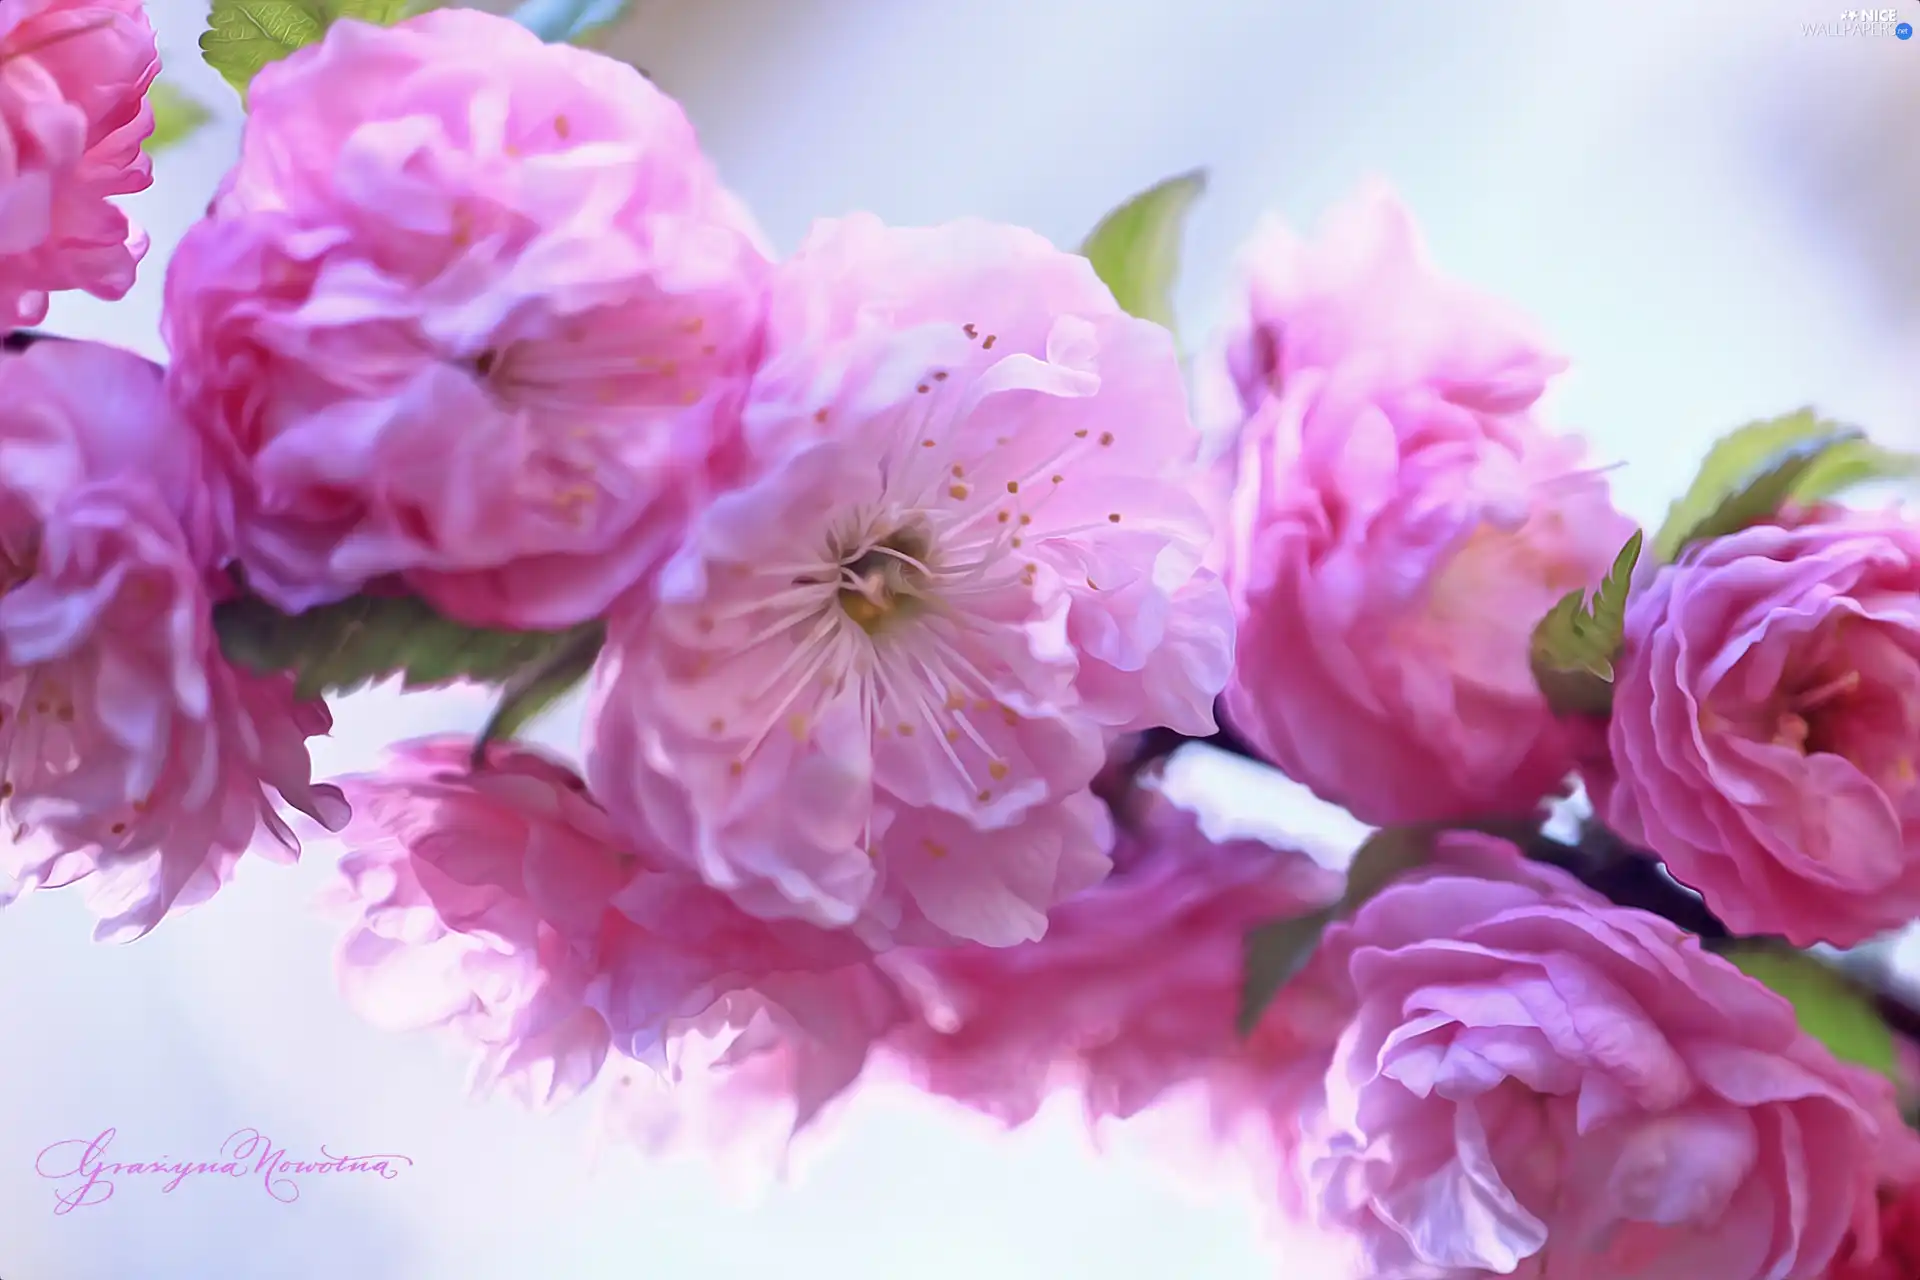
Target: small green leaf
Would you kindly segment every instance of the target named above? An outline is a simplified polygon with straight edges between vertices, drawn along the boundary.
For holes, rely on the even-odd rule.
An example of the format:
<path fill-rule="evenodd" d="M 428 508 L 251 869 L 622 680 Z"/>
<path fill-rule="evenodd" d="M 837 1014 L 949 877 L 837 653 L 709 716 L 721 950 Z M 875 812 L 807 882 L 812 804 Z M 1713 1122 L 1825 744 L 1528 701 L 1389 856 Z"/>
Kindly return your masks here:
<path fill-rule="evenodd" d="M 1345 890 L 1337 903 L 1302 916 L 1271 922 L 1255 929 L 1247 936 L 1242 990 L 1237 1025 L 1241 1035 L 1249 1035 L 1276 996 L 1306 966 L 1328 925 L 1351 914 L 1405 873 L 1425 864 L 1431 857 L 1435 839 L 1445 828 L 1427 825 L 1391 826 L 1376 830 L 1357 850 L 1348 868 Z"/>
<path fill-rule="evenodd" d="M 1643 533 L 1637 530 L 1623 547 L 1589 604 L 1586 593 L 1578 588 L 1561 599 L 1535 627 L 1531 641 L 1531 665 L 1535 679 L 1551 708 L 1558 714 L 1604 715 L 1611 706 L 1613 667 L 1622 643 L 1626 608 L 1633 573 L 1643 545 Z"/>
<path fill-rule="evenodd" d="M 1688 491 L 1673 504 L 1653 543 L 1657 562 L 1670 564 L 1691 543 L 1725 535 L 1770 516 L 1789 500 L 1809 497 L 1801 488 L 1822 458 L 1836 448 L 1864 443 L 1859 431 L 1822 419 L 1810 407 L 1778 418 L 1747 424 L 1719 440 L 1709 451 Z M 1828 463 L 1843 476 L 1849 470 L 1843 463 Z M 1855 453 L 1855 469 L 1862 455 Z"/>
<path fill-rule="evenodd" d="M 530 721 L 572 690 L 590 673 L 604 643 L 604 627 L 593 625 L 579 630 L 543 658 L 514 674 L 506 683 L 501 700 L 476 741 L 472 760 L 477 768 L 484 761 L 486 749 L 494 741 L 513 737 Z"/>
<path fill-rule="evenodd" d="M 305 698 L 344 693 L 400 675 L 407 689 L 429 688 L 464 681 L 500 684 L 599 626 L 595 623 L 563 632 L 506 632 L 471 628 L 442 617 L 423 602 L 410 597 L 359 596 L 290 616 L 255 598 L 245 597 L 216 606 L 213 620 L 223 653 L 237 665 L 258 672 L 294 672 L 298 696 Z"/>
<path fill-rule="evenodd" d="M 1270 922 L 1251 931 L 1245 941 L 1244 975 L 1236 1026 L 1240 1035 L 1249 1035 L 1279 992 L 1292 980 L 1309 961 L 1327 926 L 1336 918 L 1336 909 L 1328 907 L 1300 917 Z"/>
<path fill-rule="evenodd" d="M 1178 275 L 1181 241 L 1187 215 L 1206 187 L 1206 173 L 1201 169 L 1160 182 L 1109 213 L 1095 228 L 1080 249 L 1123 309 L 1134 316 L 1173 328 L 1172 292 Z"/>
<path fill-rule="evenodd" d="M 1741 944 L 1722 953 L 1735 967 L 1787 999 L 1793 1006 L 1802 1029 L 1825 1046 L 1840 1061 L 1856 1064 L 1884 1075 L 1899 1083 L 1898 1060 L 1894 1036 L 1865 994 L 1836 970 L 1809 955 L 1763 944 Z"/>
<path fill-rule="evenodd" d="M 408 16 L 409 0 L 212 0 L 207 27 L 199 41 L 204 59 L 244 96 L 251 80 L 263 67 L 321 39 L 332 22 L 346 17 L 380 25 L 390 25 Z"/>
<path fill-rule="evenodd" d="M 1856 486 L 1879 480 L 1910 480 L 1920 476 L 1920 455 L 1887 449 L 1863 437 L 1833 444 L 1812 461 L 1793 488 L 1791 499 L 1804 505 L 1826 500 Z"/>
<path fill-rule="evenodd" d="M 145 151 L 151 155 L 185 140 L 199 130 L 212 117 L 208 108 L 167 80 L 160 80 L 153 84 L 147 95 L 154 114 L 153 131 L 143 145 Z"/>

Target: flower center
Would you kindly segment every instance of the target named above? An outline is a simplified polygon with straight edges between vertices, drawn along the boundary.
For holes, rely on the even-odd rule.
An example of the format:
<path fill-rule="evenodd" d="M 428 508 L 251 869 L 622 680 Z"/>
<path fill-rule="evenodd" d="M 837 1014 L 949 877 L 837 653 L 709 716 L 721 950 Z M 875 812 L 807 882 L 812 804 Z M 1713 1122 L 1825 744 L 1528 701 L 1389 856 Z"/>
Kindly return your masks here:
<path fill-rule="evenodd" d="M 869 635 L 876 635 L 892 622 L 913 616 L 924 606 L 931 573 L 924 561 L 930 550 L 930 539 L 924 527 L 910 524 L 840 558 L 838 602 L 840 609 Z"/>

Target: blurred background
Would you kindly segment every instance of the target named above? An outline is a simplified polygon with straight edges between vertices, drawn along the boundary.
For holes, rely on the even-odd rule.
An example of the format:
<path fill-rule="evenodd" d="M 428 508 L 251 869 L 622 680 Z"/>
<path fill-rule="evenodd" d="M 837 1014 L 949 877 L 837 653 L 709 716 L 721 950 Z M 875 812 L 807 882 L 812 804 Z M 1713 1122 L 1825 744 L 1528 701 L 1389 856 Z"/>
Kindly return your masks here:
<path fill-rule="evenodd" d="M 1414 208 L 1443 267 L 1524 305 L 1575 361 L 1551 411 L 1598 442 L 1629 512 L 1656 522 L 1712 437 L 1741 422 L 1811 403 L 1895 442 L 1918 443 L 1920 268 L 1908 229 L 1920 223 L 1920 165 L 1904 125 L 1920 104 L 1920 39 L 1808 34 L 1842 18 L 1836 0 L 1474 0 L 1472 5 L 1281 0 L 641 0 L 607 44 L 684 102 L 721 169 L 784 251 L 815 217 L 865 209 L 907 225 L 971 214 L 1026 224 L 1071 246 L 1117 201 L 1167 175 L 1205 165 L 1212 185 L 1193 222 L 1179 299 L 1185 335 L 1202 339 L 1225 311 L 1236 245 L 1264 211 L 1309 224 L 1366 175 L 1385 176 Z M 1110 1131 L 1097 1151 L 1066 1101 L 1018 1134 L 913 1095 L 876 1087 L 833 1118 L 784 1184 L 744 1187 L 718 1169 L 595 1150 L 590 1103 L 546 1117 L 463 1098 L 463 1063 L 439 1041 L 380 1034 L 347 1014 L 331 985 L 332 926 L 310 909 L 329 869 L 315 857 L 293 871 L 251 861 L 217 900 L 128 949 L 96 946 L 71 895 L 42 893 L 0 916 L 0 1089 L 0 1275 L 6 1279 L 485 1280 L 790 1276 L 858 1280 L 1339 1277 L 1316 1244 L 1267 1225 L 1255 1179 L 1184 1148 L 1155 1120 Z M 239 102 L 196 58 L 205 0 L 149 0 L 172 78 L 218 111 L 216 123 L 158 159 L 156 188 L 131 202 L 155 241 L 134 296 L 113 306 L 63 296 L 48 328 L 163 354 L 156 330 L 165 260 L 235 154 Z M 235 1129 L 260 1128 L 297 1160 L 345 1150 L 405 1153 L 414 1163 L 394 1179 L 308 1177 L 295 1203 L 277 1203 L 253 1180 L 125 1181 L 111 1201 L 59 1216 L 35 1153 L 113 1126 L 118 1160 L 208 1160 Z M 480 725 L 486 706 L 471 694 L 408 698 L 377 691 L 346 701 L 315 763 L 322 774 L 368 768 L 396 737 Z M 1289 829 L 1336 862 L 1358 831 L 1279 787 L 1256 793 L 1221 785 L 1227 765 L 1187 759 L 1177 779 L 1226 826 Z M 555 716 L 540 737 L 571 751 L 578 712 Z M 1885 0 L 1919 22 L 1920 0 Z"/>

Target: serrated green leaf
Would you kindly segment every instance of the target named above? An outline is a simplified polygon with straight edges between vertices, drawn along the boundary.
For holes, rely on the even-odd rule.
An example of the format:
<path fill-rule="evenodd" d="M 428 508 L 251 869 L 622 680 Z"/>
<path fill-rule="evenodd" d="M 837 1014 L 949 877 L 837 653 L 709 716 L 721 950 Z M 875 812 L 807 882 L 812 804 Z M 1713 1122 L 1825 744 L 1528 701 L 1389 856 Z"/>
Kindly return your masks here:
<path fill-rule="evenodd" d="M 1802 1029 L 1821 1043 L 1840 1061 L 1853 1063 L 1899 1081 L 1895 1036 L 1875 1009 L 1870 999 L 1843 975 L 1811 956 L 1764 944 L 1745 944 L 1725 950 L 1722 954 L 1740 970 L 1787 999 L 1792 1004 Z"/>
<path fill-rule="evenodd" d="M 1653 543 L 1657 561 L 1670 564 L 1690 544 L 1730 533 L 1774 514 L 1787 500 L 1808 496 L 1800 490 L 1823 457 L 1842 445 L 1851 448 L 1864 443 L 1861 432 L 1821 418 L 1810 407 L 1778 418 L 1746 424 L 1719 440 L 1709 451 L 1688 490 L 1672 506 Z M 1844 474 L 1847 468 L 1844 461 L 1825 464 Z M 1855 451 L 1853 459 L 1856 468 L 1864 456 Z"/>
<path fill-rule="evenodd" d="M 1444 828 L 1430 825 L 1389 826 L 1376 831 L 1358 848 L 1348 868 L 1345 890 L 1337 904 L 1297 917 L 1271 922 L 1252 930 L 1246 939 L 1245 961 L 1237 1026 L 1242 1036 L 1250 1033 L 1280 991 L 1300 972 L 1312 955 L 1328 925 L 1358 909 L 1406 872 L 1426 864 L 1431 858 L 1435 840 Z"/>
<path fill-rule="evenodd" d="M 1172 295 L 1179 268 L 1181 244 L 1187 215 L 1206 187 L 1206 173 L 1201 169 L 1165 180 L 1136 196 L 1103 217 L 1080 249 L 1123 309 L 1135 316 L 1173 329 Z"/>
<path fill-rule="evenodd" d="M 1603 715 L 1611 707 L 1613 667 L 1623 640 L 1625 614 L 1632 578 L 1643 544 L 1643 532 L 1636 530 L 1617 556 L 1616 560 L 1589 602 L 1586 592 L 1577 588 L 1561 599 L 1533 629 L 1530 648 L 1531 664 L 1535 680 L 1552 709 L 1559 714 Z"/>
<path fill-rule="evenodd" d="M 143 145 L 144 150 L 151 155 L 185 140 L 200 129 L 212 117 L 208 108 L 167 80 L 159 80 L 152 85 L 147 96 L 154 113 L 153 131 Z"/>
<path fill-rule="evenodd" d="M 307 698 L 346 693 L 400 675 L 407 690 L 429 688 L 464 681 L 499 685 L 589 633 L 598 633 L 599 623 L 559 632 L 507 632 L 470 628 L 440 616 L 421 600 L 408 597 L 357 596 L 296 615 L 284 614 L 259 599 L 245 597 L 216 606 L 213 618 L 223 653 L 237 665 L 258 672 L 293 672 L 298 696 Z"/>
<path fill-rule="evenodd" d="M 487 747 L 494 741 L 514 737 L 526 724 L 580 684 L 592 670 L 605 640 L 604 628 L 596 625 L 583 629 L 541 659 L 522 669 L 508 680 L 499 703 L 474 743 L 473 761 L 477 768 L 484 760 Z"/>
<path fill-rule="evenodd" d="M 262 68 L 304 46 L 318 42 L 332 23 L 345 17 L 379 25 L 390 25 L 408 16 L 410 0 L 212 0 L 207 27 L 198 41 L 205 61 L 216 70 L 244 97 L 251 80 Z"/>

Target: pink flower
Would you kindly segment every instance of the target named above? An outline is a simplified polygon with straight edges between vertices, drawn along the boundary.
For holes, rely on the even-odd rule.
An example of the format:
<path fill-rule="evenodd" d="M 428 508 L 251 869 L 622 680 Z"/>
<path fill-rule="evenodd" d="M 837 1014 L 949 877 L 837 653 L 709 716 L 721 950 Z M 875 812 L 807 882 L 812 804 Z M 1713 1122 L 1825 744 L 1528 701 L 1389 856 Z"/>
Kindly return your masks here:
<path fill-rule="evenodd" d="M 1879 1213 L 1873 1229 L 1865 1240 L 1850 1240 L 1826 1276 L 1826 1280 L 1911 1280 L 1920 1274 L 1920 1182 L 1901 1187 L 1884 1189 L 1879 1200 Z"/>
<path fill-rule="evenodd" d="M 1390 196 L 1373 191 L 1335 215 L 1320 244 L 1308 246 L 1276 227 L 1254 245 L 1251 323 L 1227 348 L 1249 413 L 1239 441 L 1228 574 L 1240 624 L 1239 661 L 1224 704 L 1236 728 L 1283 771 L 1366 822 L 1380 825 L 1530 811 L 1571 772 L 1574 748 L 1536 690 L 1527 658 L 1532 627 L 1569 589 L 1597 586 L 1634 527 L 1614 510 L 1578 439 L 1549 434 L 1530 414 L 1550 375 L 1560 368 L 1503 309 L 1433 274 L 1408 215 Z"/>
<path fill-rule="evenodd" d="M 1821 941 L 1847 946 L 1920 916 L 1920 797 L 1914 747 L 1920 723 L 1920 530 L 1894 513 L 1875 512 L 1787 529 L 1760 526 L 1699 546 L 1631 598 L 1609 734 L 1611 766 L 1589 776 L 1597 810 L 1620 835 L 1651 847 L 1736 933 L 1781 935 L 1799 946 Z"/>
<path fill-rule="evenodd" d="M 299 847 L 266 790 L 325 824 L 338 826 L 346 817 L 338 791 L 312 785 L 305 740 L 331 727 L 324 703 L 294 701 L 291 677 L 260 677 L 234 670 L 221 658 L 212 628 L 209 583 L 218 561 L 218 530 L 196 439 L 167 408 L 159 368 L 131 354 L 91 343 L 47 342 L 0 360 L 0 794 L 12 843 L 0 847 L 0 901 L 27 889 L 87 881 L 101 939 L 124 940 L 147 932 L 168 912 L 210 898 L 263 827 L 276 841 L 263 852 L 290 861 Z"/>
<path fill-rule="evenodd" d="M 862 216 L 821 225 L 775 278 L 768 356 L 746 408 L 751 479 L 707 509 L 648 605 L 616 618 L 597 687 L 590 772 L 596 792 L 625 823 L 642 824 L 752 912 L 859 928 L 873 941 L 1016 943 L 1041 936 L 1048 907 L 1105 874 L 1106 814 L 1086 793 L 1113 734 L 1159 724 L 1205 734 L 1233 652 L 1224 590 L 1197 566 L 1208 524 L 1183 482 L 1196 438 L 1185 411 L 1178 362 L 1165 330 L 1123 315 L 1085 261 L 1022 231 L 969 221 L 934 230 L 892 230 Z"/>
<path fill-rule="evenodd" d="M 0 6 L 0 194 L 0 330 L 43 321 L 52 291 L 80 288 L 101 299 L 116 300 L 127 294 L 149 241 L 109 199 L 145 190 L 151 183 L 151 164 L 141 147 L 153 129 L 153 114 L 145 96 L 160 67 L 154 34 L 139 0 L 8 0 Z"/>
<path fill-rule="evenodd" d="M 1558 872 L 1534 867 L 1524 880 L 1486 880 L 1443 869 L 1398 881 L 1328 933 L 1314 965 L 1345 977 L 1356 1012 L 1327 1069 L 1324 1104 L 1306 1116 L 1305 1191 L 1327 1222 L 1352 1232 L 1367 1251 L 1369 1276 L 1454 1280 L 1500 1275 L 1551 1280 L 1680 1275 L 1692 1280 L 1811 1280 L 1822 1275 L 1850 1229 L 1871 1228 L 1878 1161 L 1898 1124 L 1887 1080 L 1839 1063 L 1800 1030 L 1790 1006 L 1661 918 L 1608 904 Z"/>
<path fill-rule="evenodd" d="M 348 780 L 356 817 L 344 835 L 343 884 L 334 901 L 356 916 L 339 954 L 340 975 L 347 997 L 368 1020 L 396 1029 L 444 1027 L 478 1048 L 474 1080 L 541 1103 L 563 1102 L 598 1077 L 610 1052 L 664 1066 L 678 1041 L 698 1032 L 748 1032 L 771 1022 L 812 1033 L 796 1052 L 804 1066 L 792 1083 L 799 1123 L 859 1074 L 871 1033 L 833 1023 L 815 1007 L 820 992 L 851 987 L 871 968 L 871 955 L 848 936 L 751 918 L 654 852 L 624 840 L 572 770 L 531 750 L 503 744 L 491 749 L 484 769 L 469 769 L 470 742 L 456 737 L 402 743 L 384 773 Z M 736 1050 L 743 1060 L 760 1044 Z"/>
<path fill-rule="evenodd" d="M 1083 1093 L 1090 1117 L 1135 1115 L 1178 1086 L 1217 1077 L 1234 1085 L 1218 1096 L 1246 1100 L 1254 1081 L 1263 1093 L 1304 1053 L 1287 1010 L 1276 1010 L 1247 1041 L 1235 1032 L 1248 931 L 1272 920 L 1302 915 L 1338 897 L 1341 878 L 1301 854 L 1249 840 L 1211 842 L 1192 813 L 1160 800 L 1137 835 L 1123 836 L 1113 877 L 1055 907 L 1044 939 L 1003 949 L 974 946 L 891 952 L 880 962 L 917 996 L 921 1018 L 889 1043 L 922 1087 L 1019 1125 L 1032 1118 L 1051 1089 L 1068 1086 Z M 1323 1038 L 1330 1047 L 1338 1026 L 1330 1024 Z"/>
<path fill-rule="evenodd" d="M 188 233 L 169 269 L 165 323 L 175 393 L 229 471 L 249 585 L 290 611 L 350 595 L 371 579 L 398 573 L 445 614 L 476 625 L 545 629 L 592 618 L 655 565 L 676 540 L 737 429 L 733 419 L 759 342 L 765 265 L 748 219 L 717 181 L 680 109 L 631 67 L 589 51 L 547 44 L 508 19 L 457 9 L 429 12 L 388 29 L 339 21 L 323 41 L 270 66 L 253 82 L 242 156 L 205 220 Z"/>

